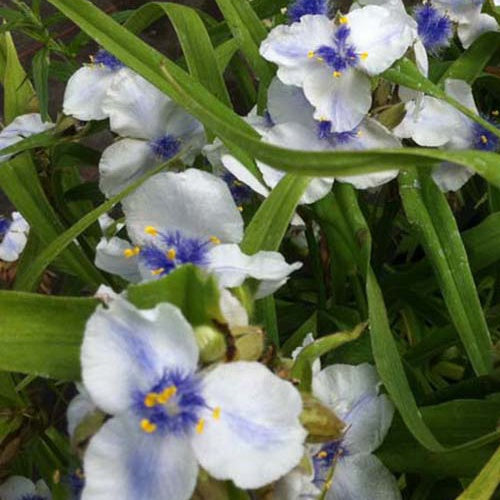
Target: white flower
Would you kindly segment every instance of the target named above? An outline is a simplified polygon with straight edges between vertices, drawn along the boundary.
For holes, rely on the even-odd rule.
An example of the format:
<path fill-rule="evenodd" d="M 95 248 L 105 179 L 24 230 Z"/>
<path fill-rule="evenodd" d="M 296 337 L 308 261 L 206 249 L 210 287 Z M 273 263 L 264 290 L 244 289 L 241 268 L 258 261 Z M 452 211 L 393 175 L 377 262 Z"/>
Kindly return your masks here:
<path fill-rule="evenodd" d="M 313 109 L 306 99 L 301 89 L 285 85 L 276 78 L 269 87 L 268 102 L 268 110 L 271 120 L 275 125 L 264 130 L 260 130 L 263 140 L 272 144 L 291 149 L 314 151 L 356 150 L 386 148 L 398 148 L 402 145 L 388 130 L 376 121 L 367 117 L 353 130 L 337 133 L 331 132 L 331 123 L 325 120 L 317 122 L 313 117 Z M 226 154 L 222 156 L 222 163 L 236 178 L 261 194 L 267 195 L 269 190 L 275 187 L 285 174 L 257 160 L 257 164 L 262 173 L 266 185 L 264 186 L 234 157 Z M 359 189 L 373 188 L 388 182 L 397 176 L 399 170 L 392 170 L 373 174 L 337 177 L 337 180 L 350 183 Z M 334 178 L 314 178 L 310 183 L 299 203 L 307 204 L 315 202 L 328 194 L 334 181 Z"/>
<path fill-rule="evenodd" d="M 97 408 L 86 388 L 82 384 L 78 383 L 76 385 L 78 393 L 70 402 L 67 409 L 67 428 L 70 438 L 74 438 L 74 433 L 79 424 L 89 415 L 95 412 Z"/>
<path fill-rule="evenodd" d="M 221 287 L 239 287 L 249 276 L 261 282 L 256 294 L 257 298 L 270 294 L 285 283 L 290 273 L 302 266 L 299 262 L 288 266 L 281 254 L 276 252 L 261 251 L 251 256 L 243 254 L 238 245 L 243 237 L 243 220 L 225 183 L 214 175 L 194 169 L 189 169 L 181 173 L 161 173 L 152 177 L 122 202 L 128 232 L 133 244 L 116 237 L 109 240 L 102 240 L 97 248 L 96 265 L 102 269 L 117 274 L 131 281 L 149 280 L 165 275 L 182 264 L 195 264 L 216 276 Z"/>
<path fill-rule="evenodd" d="M 19 212 L 13 212 L 10 219 L 0 216 L 0 260 L 7 262 L 13 262 L 17 260 L 25 248 L 30 228 L 28 223 Z"/>
<path fill-rule="evenodd" d="M 121 73 L 132 74 L 132 71 L 127 68 L 116 58 L 106 51 L 101 49 L 91 59 L 93 63 L 85 65 L 74 73 L 69 80 L 66 87 L 63 104 L 63 113 L 83 121 L 96 120 L 102 120 L 108 117 L 102 107 L 103 101 L 111 84 L 116 76 Z"/>
<path fill-rule="evenodd" d="M 497 136 L 467 117 L 447 103 L 434 97 L 421 96 L 415 100 L 407 102 L 405 106 L 406 112 L 405 118 L 393 131 L 396 136 L 403 138 L 411 138 L 419 145 L 429 147 L 437 147 L 454 150 L 469 149 L 475 149 L 487 151 L 494 151 L 498 149 L 499 142 Z M 435 169 L 432 175 L 435 181 L 443 191 L 455 191 L 461 188 L 474 173 L 462 166 L 446 163 Z M 475 104 L 470 86 L 465 81 L 449 79 L 445 83 L 446 93 L 475 113 L 479 114 Z"/>
<path fill-rule="evenodd" d="M 54 127 L 54 123 L 42 122 L 40 113 L 32 113 L 18 116 L 7 126 L 0 131 L 0 151 L 5 148 L 9 147 L 22 140 L 35 134 L 41 133 Z M 0 155 L 0 162 L 8 160 L 12 155 Z"/>
<path fill-rule="evenodd" d="M 338 24 L 322 15 L 306 15 L 290 26 L 280 25 L 273 29 L 261 45 L 260 52 L 267 59 L 278 65 L 278 76 L 284 84 L 302 87 L 306 97 L 315 109 L 314 118 L 331 121 L 331 132 L 343 132 L 353 130 L 363 119 L 372 105 L 370 77 L 381 73 L 402 57 L 417 35 L 416 24 L 404 11 L 371 5 L 355 10 L 340 18 Z"/>
<path fill-rule="evenodd" d="M 302 408 L 301 398 L 294 387 L 255 362 L 237 362 L 219 365 L 203 372 L 197 371 L 199 352 L 192 329 L 176 307 L 166 303 L 149 310 L 139 310 L 123 300 L 115 299 L 107 310 L 100 306 L 87 323 L 81 354 L 83 382 L 100 408 L 113 416 L 91 440 L 84 459 L 86 479 L 82 500 L 107 500 L 111 498 L 161 500 L 168 498 L 182 500 L 190 498 L 195 486 L 199 464 L 216 479 L 230 479 L 240 488 L 258 488 L 281 477 L 294 467 L 302 457 L 305 434 L 298 418 Z"/>
<path fill-rule="evenodd" d="M 46 484 L 43 480 L 39 480 L 35 485 L 31 480 L 21 476 L 12 476 L 0 485 L 0 496 L 1 500 L 51 500 L 52 496 Z"/>
<path fill-rule="evenodd" d="M 99 164 L 101 190 L 109 197 L 118 193 L 146 172 L 181 152 L 180 159 L 191 166 L 205 142 L 204 130 L 201 124 L 185 112 L 167 96 L 137 74 L 130 72 L 119 72 L 111 83 L 103 100 L 102 109 L 109 117 L 111 130 L 124 138 L 114 143 L 104 151 Z"/>
<path fill-rule="evenodd" d="M 372 453 L 379 447 L 388 431 L 392 420 L 394 409 L 387 396 L 379 394 L 379 380 L 375 369 L 367 363 L 356 366 L 338 364 L 329 366 L 313 376 L 313 394 L 324 404 L 333 410 L 346 425 L 346 430 L 342 439 L 323 444 L 309 446 L 313 473 L 297 469 L 278 483 L 278 491 L 285 492 L 287 496 L 281 496 L 279 500 L 297 500 L 312 492 L 317 495 L 326 490 L 325 500 L 397 500 L 401 498 L 395 478 Z"/>

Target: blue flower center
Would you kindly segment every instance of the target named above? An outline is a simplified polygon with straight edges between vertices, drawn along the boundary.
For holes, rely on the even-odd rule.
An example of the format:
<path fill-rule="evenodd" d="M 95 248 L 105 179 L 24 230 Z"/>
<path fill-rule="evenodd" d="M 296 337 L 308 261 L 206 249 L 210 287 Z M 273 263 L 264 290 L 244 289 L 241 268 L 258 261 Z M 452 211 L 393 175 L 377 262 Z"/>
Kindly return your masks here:
<path fill-rule="evenodd" d="M 320 140 L 324 140 L 329 142 L 332 146 L 336 146 L 349 143 L 359 137 L 359 132 L 358 128 L 354 128 L 354 129 L 350 131 L 338 132 L 331 132 L 331 125 L 332 127 L 331 121 L 325 120 L 320 120 L 317 125 L 317 136 Z"/>
<path fill-rule="evenodd" d="M 228 186 L 231 193 L 236 204 L 240 207 L 250 201 L 252 197 L 252 190 L 246 185 L 242 182 L 238 180 L 235 176 L 228 171 L 225 171 L 221 178 L 225 181 Z"/>
<path fill-rule="evenodd" d="M 9 219 L 2 216 L 0 216 L 0 241 L 2 240 L 5 235 L 8 231 L 12 223 L 13 222 Z"/>
<path fill-rule="evenodd" d="M 349 454 L 347 449 L 343 445 L 343 440 L 337 440 L 325 444 L 313 457 L 314 476 L 313 483 L 320 488 L 324 487 L 324 483 L 328 481 L 330 476 L 331 470 L 337 460 Z"/>
<path fill-rule="evenodd" d="M 102 65 L 109 69 L 113 71 L 117 71 L 126 66 L 122 62 L 110 53 L 103 49 L 100 49 L 92 58 L 93 63 L 97 65 Z"/>
<path fill-rule="evenodd" d="M 201 381 L 194 373 L 187 374 L 176 370 L 165 372 L 161 379 L 147 392 L 138 392 L 133 395 L 134 409 L 140 420 L 139 425 L 144 432 L 150 434 L 158 432 L 165 434 L 169 433 L 179 435 L 184 435 L 196 428 L 201 432 L 204 421 L 200 417 L 200 411 L 207 406 L 201 394 Z"/>
<path fill-rule="evenodd" d="M 171 135 L 167 134 L 163 136 L 151 141 L 149 144 L 151 149 L 155 155 L 159 158 L 163 160 L 168 160 L 174 156 L 179 152 L 181 144 L 180 140 Z"/>
<path fill-rule="evenodd" d="M 494 134 L 479 124 L 474 122 L 472 129 L 472 145 L 474 149 L 486 151 L 497 151 L 499 147 L 499 138 Z"/>
<path fill-rule="evenodd" d="M 328 0 L 297 0 L 291 4 L 288 9 L 288 17 L 291 23 L 298 22 L 302 16 L 309 14 L 314 15 L 328 15 Z"/>
<path fill-rule="evenodd" d="M 215 236 L 209 239 L 203 240 L 198 238 L 186 237 L 179 231 L 162 233 L 157 231 L 153 228 L 146 228 L 146 231 L 154 236 L 150 243 L 144 246 L 139 252 L 139 259 L 151 272 L 155 276 L 162 276 L 166 275 L 179 266 L 188 263 L 203 267 L 207 265 L 207 254 L 212 244 L 217 244 L 219 241 Z"/>
<path fill-rule="evenodd" d="M 309 52 L 308 57 L 313 58 L 328 65 L 333 71 L 334 76 L 338 77 L 346 70 L 351 67 L 357 67 L 359 60 L 367 57 L 367 53 L 358 54 L 355 47 L 349 43 L 350 28 L 346 24 L 348 19 L 342 18 L 344 24 L 340 25 L 333 36 L 332 46 L 322 45 L 317 50 Z"/>
<path fill-rule="evenodd" d="M 429 4 L 426 4 L 415 9 L 415 17 L 418 27 L 418 34 L 427 50 L 434 52 L 449 45 L 453 33 L 452 28 L 452 23 L 448 16 L 441 13 Z"/>
<path fill-rule="evenodd" d="M 71 498 L 79 499 L 85 485 L 85 479 L 83 473 L 79 470 L 74 471 L 76 472 L 71 473 L 66 476 L 64 481 L 68 486 L 72 496 Z"/>

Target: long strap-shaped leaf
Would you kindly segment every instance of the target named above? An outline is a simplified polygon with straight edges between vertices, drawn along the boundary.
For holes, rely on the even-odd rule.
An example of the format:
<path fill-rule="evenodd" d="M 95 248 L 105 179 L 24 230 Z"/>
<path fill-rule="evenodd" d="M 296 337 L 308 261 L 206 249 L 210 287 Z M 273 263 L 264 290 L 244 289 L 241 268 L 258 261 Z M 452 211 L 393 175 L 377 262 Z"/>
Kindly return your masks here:
<path fill-rule="evenodd" d="M 452 212 L 443 194 L 428 175 L 419 175 L 414 171 L 407 171 L 400 174 L 400 192 L 404 208 L 409 221 L 415 229 L 435 270 L 443 296 L 449 310 L 451 319 L 457 330 L 474 369 L 478 375 L 489 373 L 491 364 L 491 342 L 488 329 L 477 293 L 464 246 Z"/>
<path fill-rule="evenodd" d="M 256 132 L 230 109 L 218 101 L 211 93 L 172 62 L 114 21 L 91 3 L 85 0 L 48 0 L 78 25 L 101 45 L 168 95 L 201 121 L 223 139 L 234 143 L 264 162 L 283 170 L 296 172 L 311 176 L 343 176 L 361 174 L 393 169 L 396 164 L 401 167 L 419 165 L 429 167 L 429 160 L 440 161 L 450 161 L 473 169 L 493 184 L 500 186 L 500 169 L 498 169 L 498 154 L 474 151 L 455 152 L 418 148 L 357 152 L 304 152 L 285 149 L 261 142 Z M 483 123 L 484 120 L 474 117 L 476 121 Z M 403 74 L 404 68 L 400 68 L 399 75 Z"/>

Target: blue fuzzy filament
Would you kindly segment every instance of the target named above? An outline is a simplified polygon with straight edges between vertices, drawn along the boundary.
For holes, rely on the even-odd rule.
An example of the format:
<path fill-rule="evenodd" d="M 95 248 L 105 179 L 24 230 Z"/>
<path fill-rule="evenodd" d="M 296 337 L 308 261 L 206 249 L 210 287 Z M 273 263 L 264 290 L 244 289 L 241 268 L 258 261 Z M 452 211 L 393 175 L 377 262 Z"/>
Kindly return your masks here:
<path fill-rule="evenodd" d="M 328 477 L 332 467 L 337 460 L 341 457 L 349 454 L 347 449 L 343 445 L 343 440 L 337 440 L 326 443 L 313 457 L 314 477 L 313 482 L 317 487 L 322 488 Z"/>
<path fill-rule="evenodd" d="M 9 229 L 12 223 L 8 218 L 1 216 L 0 217 L 0 237 L 2 237 Z"/>
<path fill-rule="evenodd" d="M 142 263 L 153 272 L 160 276 L 166 275 L 179 266 L 185 264 L 193 264 L 202 267 L 207 266 L 207 253 L 211 245 L 210 241 L 187 237 L 184 236 L 178 231 L 170 233 L 159 233 L 152 242 L 142 248 L 140 252 L 139 257 Z M 169 258 L 168 253 L 169 249 L 175 251 L 175 258 Z"/>
<path fill-rule="evenodd" d="M 227 170 L 222 176 L 222 178 L 228 186 L 236 205 L 241 206 L 250 201 L 252 197 L 252 192 L 250 188 L 240 181 L 232 174 Z"/>
<path fill-rule="evenodd" d="M 94 64 L 102 65 L 109 69 L 113 71 L 117 71 L 125 66 L 121 61 L 111 54 L 104 49 L 100 49 L 95 55 L 92 60 Z"/>
<path fill-rule="evenodd" d="M 499 147 L 499 138 L 494 134 L 488 130 L 478 123 L 474 122 L 472 129 L 472 145 L 474 149 L 485 151 L 497 151 Z"/>
<path fill-rule="evenodd" d="M 178 370 L 166 371 L 160 380 L 146 393 L 138 391 L 133 395 L 134 409 L 139 419 L 146 419 L 156 426 L 158 432 L 165 434 L 185 435 L 192 431 L 200 419 L 200 412 L 206 405 L 201 393 L 201 381 L 195 373 L 184 373 Z M 158 403 L 152 406 L 147 406 L 144 401 L 149 394 L 161 394 L 164 390 L 175 386 L 175 393 L 164 404 Z"/>
<path fill-rule="evenodd" d="M 170 159 L 176 155 L 179 151 L 181 145 L 179 140 L 171 135 L 167 134 L 154 140 L 149 143 L 151 149 L 156 156 L 161 159 L 166 161 Z"/>
<path fill-rule="evenodd" d="M 333 146 L 335 146 L 343 144 L 347 144 L 357 138 L 359 133 L 358 129 L 356 128 L 350 131 L 338 132 L 332 132 L 331 127 L 332 125 L 330 121 L 326 120 L 322 120 L 317 123 L 317 136 L 320 140 L 324 140 L 329 142 Z"/>
<path fill-rule="evenodd" d="M 328 0 L 295 0 L 289 7 L 287 12 L 290 22 L 296 22 L 300 21 L 301 17 L 308 14 L 315 15 L 328 15 Z"/>
<path fill-rule="evenodd" d="M 415 18 L 417 22 L 419 36 L 426 49 L 431 52 L 435 52 L 442 48 L 447 47 L 453 34 L 452 23 L 450 19 L 429 4 L 426 4 L 415 9 Z"/>
<path fill-rule="evenodd" d="M 350 28 L 345 25 L 340 25 L 333 36 L 333 42 L 331 46 L 323 45 L 314 51 L 314 56 L 319 59 L 330 67 L 336 72 L 342 72 L 351 67 L 355 67 L 359 62 L 359 57 L 354 46 L 348 43 Z"/>

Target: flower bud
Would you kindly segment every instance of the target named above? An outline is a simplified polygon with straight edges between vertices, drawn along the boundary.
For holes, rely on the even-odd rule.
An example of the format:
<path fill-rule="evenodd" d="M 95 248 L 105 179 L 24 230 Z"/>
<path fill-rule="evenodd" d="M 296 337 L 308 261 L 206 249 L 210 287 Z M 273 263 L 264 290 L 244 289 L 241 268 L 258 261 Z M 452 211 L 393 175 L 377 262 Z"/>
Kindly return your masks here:
<path fill-rule="evenodd" d="M 208 325 L 201 325 L 194 329 L 195 336 L 200 352 L 200 358 L 202 362 L 207 363 L 213 362 L 222 358 L 223 358 L 226 352 L 226 343 L 223 334 L 215 328 Z"/>
<path fill-rule="evenodd" d="M 312 396 L 308 394 L 302 394 L 303 404 L 303 411 L 300 417 L 300 421 L 309 434 L 308 439 L 309 442 L 321 442 L 335 440 L 342 437 L 345 425 L 335 414 L 334 412 L 325 406 Z"/>
<path fill-rule="evenodd" d="M 232 328 L 231 332 L 235 338 L 235 342 L 236 352 L 235 359 L 240 360 L 255 361 L 261 358 L 264 348 L 264 333 L 261 328 L 250 326 L 245 327 Z"/>

